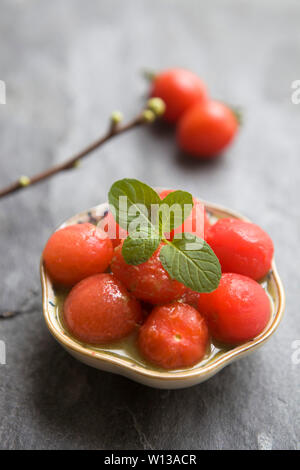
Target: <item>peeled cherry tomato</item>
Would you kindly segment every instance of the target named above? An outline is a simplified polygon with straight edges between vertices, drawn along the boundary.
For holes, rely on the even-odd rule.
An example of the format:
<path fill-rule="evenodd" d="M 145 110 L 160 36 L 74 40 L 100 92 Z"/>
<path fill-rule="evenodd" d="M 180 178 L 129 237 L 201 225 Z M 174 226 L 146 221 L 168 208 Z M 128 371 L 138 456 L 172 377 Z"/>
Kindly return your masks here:
<path fill-rule="evenodd" d="M 85 223 L 68 226 L 53 233 L 49 239 L 44 249 L 43 256 L 46 269 L 51 278 L 55 283 L 67 286 L 71 286 L 88 276 L 105 271 L 109 265 L 113 255 L 113 247 L 111 242 L 105 233 L 90 223 Z"/>
<path fill-rule="evenodd" d="M 137 298 L 153 304 L 167 303 L 180 298 L 185 290 L 185 286 L 179 282 L 170 278 L 169 274 L 163 267 L 159 258 L 159 254 L 162 244 L 151 257 L 151 258 L 144 263 L 137 265 L 130 265 L 125 262 L 122 253 L 123 242 L 115 250 L 111 265 L 111 270 L 123 283 L 130 292 Z"/>
<path fill-rule="evenodd" d="M 177 369 L 186 367 L 190 367 L 202 360 L 207 350 L 209 339 L 208 331 L 205 320 L 198 311 L 191 306 L 183 303 L 174 303 L 154 308 L 139 331 L 138 346 L 143 356 L 151 362 L 165 369 Z"/>
<path fill-rule="evenodd" d="M 187 228 L 191 227 L 192 233 L 202 239 L 206 239 L 206 233 L 210 225 L 210 223 L 203 203 L 197 199 L 193 197 L 193 207 L 191 212 L 187 218 L 182 226 L 176 228 L 171 231 L 170 234 L 166 234 L 167 239 L 172 240 L 175 234 L 180 233 L 181 234 L 185 228 L 185 232 L 188 232 Z M 160 198 L 163 199 L 170 193 L 175 190 L 163 190 L 160 194 Z"/>
<path fill-rule="evenodd" d="M 238 127 L 238 123 L 234 114 L 227 106 L 220 102 L 209 100 L 203 103 L 198 103 L 187 109 L 179 121 L 177 128 L 177 140 L 181 149 L 192 156 L 199 158 L 211 158 L 216 156 L 226 148 L 233 139 L 236 134 Z"/>
<path fill-rule="evenodd" d="M 106 233 L 107 233 L 114 247 L 118 246 L 121 243 L 122 239 L 126 239 L 128 234 L 126 230 L 121 227 L 120 226 L 115 220 L 113 214 L 109 211 L 101 221 L 99 225 L 100 228 Z"/>
<path fill-rule="evenodd" d="M 211 226 L 207 233 L 207 241 L 219 259 L 221 266 L 223 272 L 233 272 L 245 275 L 257 280 L 261 279 L 270 270 L 274 249 L 273 243 L 269 235 L 258 226 L 252 223 L 232 218 L 225 218 L 220 220 Z"/>
<path fill-rule="evenodd" d="M 79 283 L 71 290 L 66 299 L 64 305 L 64 320 L 69 331 L 80 341 L 93 344 L 100 344 L 118 340 L 130 334 L 142 319 L 141 307 L 138 301 L 131 295 L 127 291 L 120 281 L 113 274 L 103 273 L 86 278 Z"/>
<path fill-rule="evenodd" d="M 239 344 L 250 340 L 254 338 L 262 332 L 268 323 L 271 310 L 269 298 L 263 288 L 254 280 L 245 276 L 233 273 L 224 273 L 217 289 L 210 293 L 202 293 L 199 298 L 198 305 L 198 309 L 205 317 L 207 321 L 209 330 L 213 338 L 223 343 L 233 345 Z"/>
<path fill-rule="evenodd" d="M 191 71 L 179 68 L 175 68 L 173 69 L 169 69 L 158 74 L 154 79 L 151 87 L 150 96 L 160 98 L 165 102 L 166 108 L 163 119 L 169 122 L 176 122 L 185 110 L 198 101 L 202 103 L 207 99 L 207 93 L 205 85 L 199 77 L 193 73 Z"/>

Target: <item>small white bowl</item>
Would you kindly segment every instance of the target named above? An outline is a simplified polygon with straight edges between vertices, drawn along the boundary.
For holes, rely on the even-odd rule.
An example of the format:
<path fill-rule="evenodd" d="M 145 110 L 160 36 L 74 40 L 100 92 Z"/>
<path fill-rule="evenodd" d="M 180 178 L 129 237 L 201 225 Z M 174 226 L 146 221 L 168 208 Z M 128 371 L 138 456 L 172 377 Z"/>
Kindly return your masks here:
<path fill-rule="evenodd" d="M 47 325 L 51 333 L 57 340 L 70 354 L 83 363 L 96 368 L 125 376 L 131 379 L 151 387 L 167 389 L 186 388 L 200 383 L 210 378 L 228 364 L 253 352 L 267 341 L 277 328 L 282 318 L 285 304 L 285 296 L 282 284 L 273 261 L 271 270 L 262 283 L 269 295 L 273 310 L 269 324 L 261 334 L 253 340 L 236 347 L 227 350 L 223 349 L 219 350 L 213 346 L 210 356 L 192 368 L 175 371 L 167 371 L 159 369 L 132 356 L 123 354 L 121 350 L 108 348 L 99 348 L 81 343 L 69 335 L 60 318 L 56 294 L 52 283 L 45 270 L 41 260 L 41 280 L 43 295 L 43 314 Z M 102 204 L 72 217 L 58 228 L 80 222 L 90 222 L 95 223 L 101 220 L 108 209 L 108 204 Z M 225 217 L 232 217 L 244 220 L 248 219 L 226 208 L 203 201 L 212 220 Z"/>

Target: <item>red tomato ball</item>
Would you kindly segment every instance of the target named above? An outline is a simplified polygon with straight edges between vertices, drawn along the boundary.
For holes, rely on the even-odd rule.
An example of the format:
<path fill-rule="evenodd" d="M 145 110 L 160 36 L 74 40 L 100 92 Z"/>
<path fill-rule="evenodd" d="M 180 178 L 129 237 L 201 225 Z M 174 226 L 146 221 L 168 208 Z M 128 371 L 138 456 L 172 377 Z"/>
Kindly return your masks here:
<path fill-rule="evenodd" d="M 54 282 L 66 286 L 71 286 L 83 279 L 91 275 L 105 271 L 109 265 L 113 255 L 113 247 L 111 242 L 105 233 L 90 223 L 85 223 L 68 226 L 53 233 L 49 239 L 44 249 L 43 256 L 46 269 L 49 275 Z"/>
<path fill-rule="evenodd" d="M 165 120 L 172 123 L 178 120 L 181 115 L 192 105 L 197 102 L 204 102 L 207 98 L 207 94 L 206 87 L 200 78 L 189 70 L 179 68 L 175 68 L 164 71 L 156 76 L 153 81 L 150 93 L 150 97 L 159 97 L 165 102 L 166 108 L 163 118 Z"/>
<path fill-rule="evenodd" d="M 108 212 L 106 216 L 102 219 L 99 225 L 100 228 L 106 233 L 107 233 L 114 247 L 118 246 L 121 242 L 123 238 L 124 239 L 127 238 L 128 232 L 124 229 L 116 222 L 112 213 Z"/>
<path fill-rule="evenodd" d="M 141 307 L 138 301 L 132 296 L 127 291 L 120 281 L 113 274 L 103 273 L 86 278 L 79 283 L 71 290 L 64 303 L 64 320 L 67 327 L 71 334 L 79 340 L 86 343 L 97 344 L 111 342 L 125 337 L 131 333 L 142 319 Z"/>
<path fill-rule="evenodd" d="M 223 272 L 235 272 L 252 278 L 257 281 L 267 274 L 270 269 L 274 250 L 273 242 L 267 233 L 263 231 L 260 227 L 252 223 L 232 218 L 225 218 L 220 220 L 211 226 L 207 233 L 207 241 L 215 253 L 219 260 Z"/>
<path fill-rule="evenodd" d="M 197 158 L 210 158 L 215 157 L 223 151 L 233 139 L 236 134 L 238 127 L 238 122 L 234 114 L 227 106 L 220 102 L 214 101 L 207 101 L 204 103 L 198 103 L 188 109 L 179 120 L 177 128 L 177 140 L 180 148 L 185 152 Z"/>
<path fill-rule="evenodd" d="M 189 305 L 177 302 L 171 304 L 155 307 L 139 331 L 138 345 L 141 353 L 149 361 L 165 369 L 176 369 L 190 367 L 202 360 L 207 350 L 209 341 L 209 336 L 207 326 L 204 319 L 198 311 Z"/>
<path fill-rule="evenodd" d="M 207 320 L 209 330 L 213 338 L 223 343 L 233 345 L 239 344 L 250 340 L 254 338 L 264 330 L 270 319 L 271 307 L 269 298 L 265 291 L 257 282 L 252 279 L 242 275 L 233 273 L 224 273 L 217 289 L 210 293 L 204 293 L 199 297 L 198 310 L 204 315 Z"/>
<path fill-rule="evenodd" d="M 122 253 L 123 242 L 115 250 L 111 265 L 111 270 L 124 284 L 129 291 L 137 298 L 153 304 L 158 304 L 170 302 L 179 298 L 185 290 L 185 286 L 179 282 L 170 278 L 169 274 L 163 267 L 159 258 L 159 254 L 162 244 L 159 247 L 149 260 L 139 265 L 130 265 L 125 262 Z"/>
<path fill-rule="evenodd" d="M 182 226 L 178 227 L 174 229 L 168 234 L 165 235 L 168 240 L 173 240 L 175 234 L 184 232 L 188 232 L 187 228 L 191 227 L 192 233 L 202 239 L 206 239 L 206 235 L 207 231 L 210 226 L 210 222 L 203 203 L 199 200 L 193 197 L 193 207 L 191 212 L 187 218 Z M 164 190 L 159 194 L 161 199 L 162 199 L 175 190 Z"/>

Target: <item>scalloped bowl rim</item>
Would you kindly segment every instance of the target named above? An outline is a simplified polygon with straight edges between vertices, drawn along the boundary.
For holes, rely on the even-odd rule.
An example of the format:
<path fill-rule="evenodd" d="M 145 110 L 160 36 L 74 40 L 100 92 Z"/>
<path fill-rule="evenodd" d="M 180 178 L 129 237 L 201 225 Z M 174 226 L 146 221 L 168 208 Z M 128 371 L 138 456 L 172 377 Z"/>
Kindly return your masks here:
<path fill-rule="evenodd" d="M 116 372 L 122 375 L 122 369 L 125 375 L 130 375 L 132 379 L 154 379 L 159 381 L 168 382 L 175 382 L 194 378 L 193 384 L 206 380 L 236 359 L 243 357 L 264 344 L 276 330 L 282 320 L 285 304 L 285 298 L 284 289 L 273 259 L 270 272 L 271 272 L 276 286 L 278 303 L 278 307 L 273 319 L 268 325 L 262 334 L 250 341 L 225 352 L 220 356 L 204 365 L 200 365 L 192 369 L 182 370 L 177 372 L 167 371 L 163 372 L 151 369 L 130 360 L 130 358 L 123 359 L 107 352 L 96 351 L 83 346 L 64 333 L 62 327 L 57 323 L 53 324 L 52 319 L 52 315 L 49 309 L 49 293 L 48 289 L 52 284 L 44 269 L 43 262 L 41 258 L 40 268 L 43 302 L 43 315 L 47 326 L 51 333 L 62 346 L 78 358 L 83 357 L 83 362 L 88 363 L 89 359 L 94 361 L 99 360 L 98 364 L 93 366 L 104 370 L 104 364 L 112 366 L 106 370 L 112 370 L 114 366 L 120 369 Z M 250 220 L 236 212 L 219 205 L 202 200 L 207 210 L 212 212 L 216 212 L 246 221 Z M 70 224 L 74 220 L 84 216 L 89 212 L 95 211 L 107 207 L 107 203 L 104 203 L 75 215 L 70 218 L 58 227 L 58 229 Z"/>

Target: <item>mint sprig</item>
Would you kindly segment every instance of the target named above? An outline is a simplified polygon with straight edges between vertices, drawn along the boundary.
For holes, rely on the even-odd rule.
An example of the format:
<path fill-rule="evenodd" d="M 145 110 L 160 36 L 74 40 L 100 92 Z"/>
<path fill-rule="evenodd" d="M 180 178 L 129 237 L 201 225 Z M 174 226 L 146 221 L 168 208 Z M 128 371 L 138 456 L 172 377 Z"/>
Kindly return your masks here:
<path fill-rule="evenodd" d="M 192 195 L 184 191 L 174 191 L 161 200 L 158 194 L 149 186 L 135 179 L 123 179 L 114 183 L 109 192 L 109 204 L 118 224 L 127 230 L 129 234 L 125 240 L 122 249 L 122 254 L 127 264 L 138 265 L 147 261 L 157 249 L 162 241 L 164 244 L 160 251 L 160 259 L 163 266 L 172 278 L 177 280 L 193 290 L 199 292 L 210 292 L 216 289 L 221 277 L 221 269 L 218 259 L 208 244 L 203 240 L 190 233 L 183 233 L 181 239 L 167 240 L 164 234 L 170 232 L 175 228 L 180 227 L 191 212 L 193 205 Z"/>

